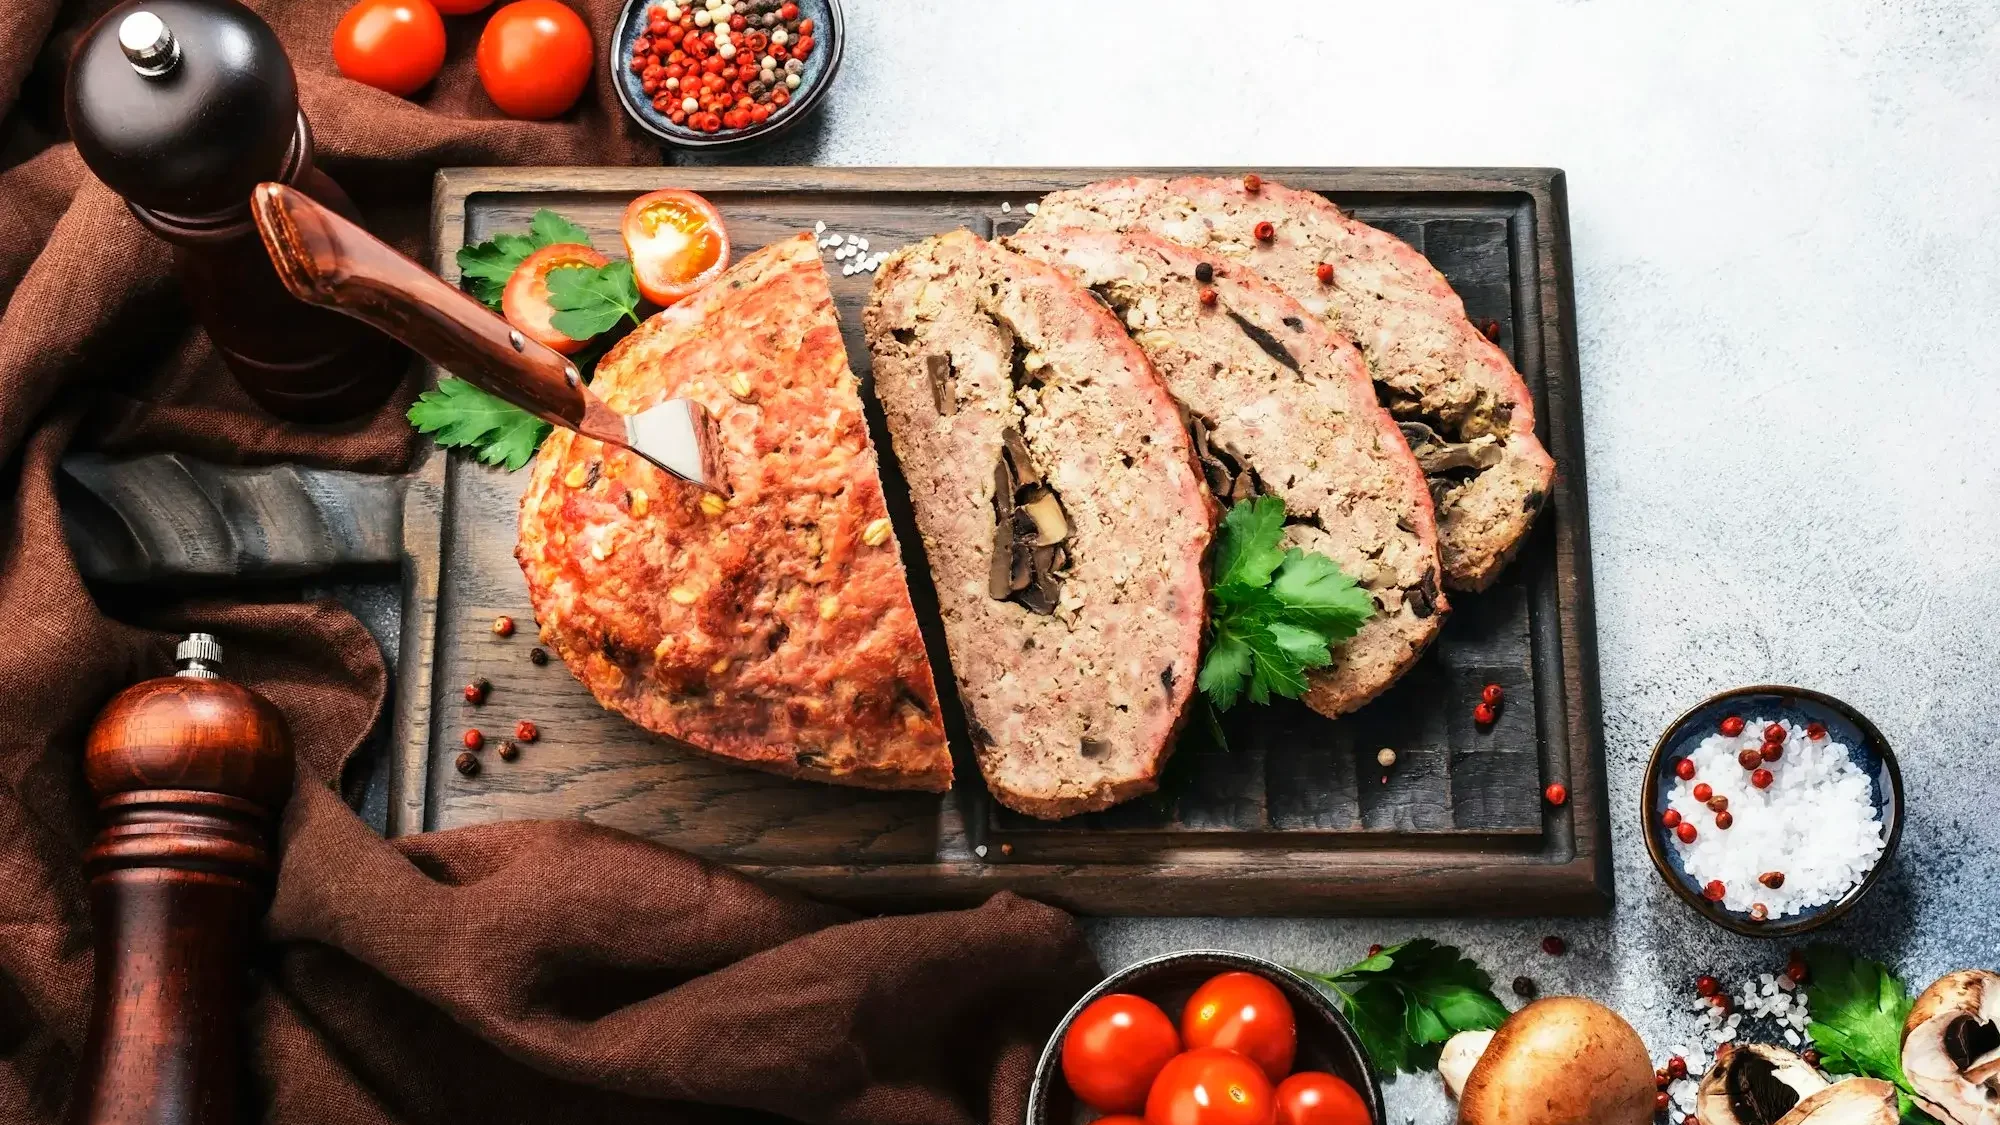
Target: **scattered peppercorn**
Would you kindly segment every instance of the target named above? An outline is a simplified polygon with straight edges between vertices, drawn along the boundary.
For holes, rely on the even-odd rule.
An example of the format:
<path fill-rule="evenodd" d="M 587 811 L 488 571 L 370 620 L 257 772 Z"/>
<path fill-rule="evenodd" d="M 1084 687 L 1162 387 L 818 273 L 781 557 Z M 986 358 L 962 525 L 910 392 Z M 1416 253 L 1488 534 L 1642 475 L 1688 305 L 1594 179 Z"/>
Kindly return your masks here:
<path fill-rule="evenodd" d="M 1749 913 L 1751 921 L 1760 923 L 1768 920 L 1768 907 L 1762 903 L 1753 903 L 1750 908 Z"/>
<path fill-rule="evenodd" d="M 1272 242 L 1275 236 L 1275 227 L 1270 221 L 1259 221 L 1253 229 L 1254 235 L 1259 242 Z"/>
<path fill-rule="evenodd" d="M 1318 281 L 1322 284 L 1331 284 L 1334 279 L 1334 268 L 1331 263 L 1321 262 L 1316 267 L 1315 273 Z"/>
<path fill-rule="evenodd" d="M 1782 887 L 1785 881 L 1785 875 L 1780 871 L 1769 871 L 1762 874 L 1758 877 L 1758 882 L 1770 889 L 1778 889 Z"/>
<path fill-rule="evenodd" d="M 1709 998 L 1709 1002 L 1715 1010 L 1727 1015 L 1733 1009 L 1733 1000 L 1725 993 L 1720 993 Z M 1718 1051 L 1718 1061 L 1721 1061 L 1721 1053 Z"/>
<path fill-rule="evenodd" d="M 1382 944 L 1376 943 L 1369 946 L 1367 953 L 1367 957 L 1372 957 L 1382 952 L 1384 948 Z"/>
<path fill-rule="evenodd" d="M 1716 827 L 1722 830 L 1726 830 L 1732 827 L 1733 823 L 1733 814 L 1726 811 L 1716 812 L 1714 820 Z"/>
<path fill-rule="evenodd" d="M 1669 1094 L 1663 1090 L 1656 1092 L 1654 1103 L 1656 1112 L 1663 1112 L 1670 1108 L 1670 1099 Z"/>
<path fill-rule="evenodd" d="M 1484 322 L 1481 328 L 1483 334 L 1492 342 L 1497 343 L 1502 331 L 1502 326 L 1500 321 L 1489 319 Z"/>
<path fill-rule="evenodd" d="M 1801 1053 L 1802 1060 L 1811 1066 L 1816 1067 L 1820 1066 L 1821 1056 L 1815 1049 L 1808 1048 Z"/>
<path fill-rule="evenodd" d="M 1704 897 L 1710 900 L 1719 902 L 1725 897 L 1726 891 L 1724 883 L 1719 880 L 1711 880 L 1705 886 L 1703 890 Z"/>
<path fill-rule="evenodd" d="M 476 751 L 482 749 L 484 742 L 482 733 L 476 729 L 467 729 L 462 736 L 462 743 L 467 750 Z"/>
<path fill-rule="evenodd" d="M 1671 829 L 1677 827 L 1682 821 L 1682 817 L 1678 810 L 1668 808 L 1662 813 L 1661 820 L 1664 827 Z"/>
<path fill-rule="evenodd" d="M 1671 1078 L 1676 1079 L 1686 1078 L 1688 1071 L 1688 1067 L 1685 1058 L 1679 1055 L 1673 1055 L 1667 1060 L 1666 1067 L 1667 1072 Z"/>
<path fill-rule="evenodd" d="M 1698 996 L 1704 998 L 1712 997 L 1720 991 L 1720 981 L 1712 975 L 1703 975 L 1696 980 L 1696 991 Z"/>
<path fill-rule="evenodd" d="M 455 766 L 458 772 L 465 776 L 469 777 L 477 775 L 480 770 L 480 762 L 477 756 L 470 752 L 462 752 L 455 758 Z"/>
<path fill-rule="evenodd" d="M 1777 743 L 1765 742 L 1760 749 L 1760 753 L 1763 760 L 1767 762 L 1777 762 L 1783 757 L 1784 743 Z"/>
<path fill-rule="evenodd" d="M 1824 740 L 1827 736 L 1827 729 L 1823 723 L 1816 721 L 1808 723 L 1806 729 L 1808 738 L 1815 741 Z"/>
<path fill-rule="evenodd" d="M 509 637 L 514 633 L 515 627 L 513 619 L 506 615 L 498 615 L 494 620 L 490 629 L 493 635 L 504 638 Z"/>
<path fill-rule="evenodd" d="M 1523 975 L 1515 977 L 1512 983 L 1512 990 L 1518 996 L 1525 999 L 1531 999 L 1537 995 L 1538 987 L 1532 979 Z"/>
<path fill-rule="evenodd" d="M 1696 773 L 1696 767 L 1690 758 L 1682 758 L 1675 763 L 1674 770 L 1676 776 L 1683 780 L 1692 780 Z"/>
<path fill-rule="evenodd" d="M 538 728 L 534 722 L 526 720 L 519 720 L 515 728 L 515 739 L 520 742 L 527 743 L 532 743 L 538 740 Z"/>
<path fill-rule="evenodd" d="M 1657 1068 L 1655 1072 L 1655 1081 L 1656 1089 L 1664 1089 L 1671 1083 L 1671 1077 L 1664 1068 Z"/>
<path fill-rule="evenodd" d="M 1763 760 L 1761 749 L 1757 747 L 1747 747 L 1739 752 L 1738 757 L 1739 765 L 1746 770 L 1754 770 L 1758 768 Z"/>
<path fill-rule="evenodd" d="M 1767 743 L 1782 742 L 1787 738 L 1787 731 L 1782 725 L 1775 723 L 1767 725 L 1762 732 L 1762 741 Z"/>
<path fill-rule="evenodd" d="M 1003 843 L 1000 849 L 1002 856 L 1012 856 L 1015 847 L 1010 843 Z"/>
<path fill-rule="evenodd" d="M 1563 956 L 1567 951 L 1568 947 L 1565 939 L 1558 935 L 1548 935 L 1541 940 L 1541 947 L 1545 954 L 1552 956 Z"/>
<path fill-rule="evenodd" d="M 503 740 L 498 749 L 498 756 L 504 761 L 513 762 L 518 756 L 519 752 L 518 745 L 512 740 Z"/>
<path fill-rule="evenodd" d="M 549 657 L 545 649 L 538 646 L 530 649 L 529 658 L 531 663 L 537 666 L 543 666 L 548 663 Z"/>
<path fill-rule="evenodd" d="M 1706 802 L 1713 794 L 1712 786 L 1705 782 L 1695 784 L 1692 788 L 1692 795 L 1698 801 Z"/>
<path fill-rule="evenodd" d="M 1770 788 L 1774 781 L 1774 774 L 1769 769 L 1759 768 L 1752 772 L 1750 779 L 1751 783 L 1755 788 L 1762 789 Z"/>
<path fill-rule="evenodd" d="M 1244 175 L 1242 182 L 1245 191 L 1250 194 L 1257 194 L 1261 189 L 1262 182 L 1260 176 L 1254 173 Z"/>
<path fill-rule="evenodd" d="M 1398 759 L 1395 749 L 1384 747 L 1378 751 L 1376 758 L 1378 765 L 1385 769 L 1392 767 Z"/>
<path fill-rule="evenodd" d="M 1728 797 L 1718 794 L 1709 798 L 1706 802 L 1706 806 L 1712 811 L 1719 813 L 1726 811 L 1729 806 Z"/>
<path fill-rule="evenodd" d="M 1560 782 L 1549 783 L 1544 792 L 1545 798 L 1550 805 L 1559 807 L 1565 804 L 1568 796 L 1566 787 Z"/>
<path fill-rule="evenodd" d="M 1795 984 L 1805 984 L 1809 976 L 1808 968 L 1800 952 L 1795 950 L 1790 952 L 1786 974 Z"/>
<path fill-rule="evenodd" d="M 1481 690 L 1481 701 L 1496 707 L 1501 705 L 1504 699 L 1504 689 L 1497 683 L 1488 683 Z"/>
<path fill-rule="evenodd" d="M 1684 844 L 1692 844 L 1698 836 L 1695 826 L 1691 823 L 1682 822 L 1675 829 L 1676 837 Z"/>
<path fill-rule="evenodd" d="M 1195 271 L 1196 280 L 1205 285 L 1213 282 L 1214 272 L 1212 265 L 1206 261 L 1197 264 Z"/>
<path fill-rule="evenodd" d="M 1745 722 L 1740 716 L 1731 714 L 1722 719 L 1719 725 L 1719 732 L 1726 737 L 1735 737 L 1741 734 L 1745 726 Z"/>
<path fill-rule="evenodd" d="M 1203 287 L 1199 293 L 1199 300 L 1202 305 L 1206 307 L 1213 307 L 1217 302 L 1217 291 L 1210 287 Z"/>
<path fill-rule="evenodd" d="M 1497 721 L 1497 710 L 1491 705 L 1483 702 L 1475 706 L 1473 716 L 1476 724 L 1481 727 L 1489 727 Z"/>
<path fill-rule="evenodd" d="M 1699 1125 L 1699 1118 L 1694 1114 L 1685 1114 L 1680 1125 Z"/>
<path fill-rule="evenodd" d="M 489 682 L 483 679 L 476 679 L 464 687 L 463 695 L 466 702 L 475 706 L 482 705 L 486 700 L 490 686 Z"/>

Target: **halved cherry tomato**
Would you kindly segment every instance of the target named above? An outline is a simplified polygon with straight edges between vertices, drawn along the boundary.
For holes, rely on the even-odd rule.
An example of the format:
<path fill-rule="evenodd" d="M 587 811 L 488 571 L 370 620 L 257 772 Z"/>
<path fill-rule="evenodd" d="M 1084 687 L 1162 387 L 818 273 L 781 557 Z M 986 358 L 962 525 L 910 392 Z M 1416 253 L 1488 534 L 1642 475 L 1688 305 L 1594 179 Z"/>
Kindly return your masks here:
<path fill-rule="evenodd" d="M 575 11 L 556 0 L 517 0 L 495 11 L 482 32 L 476 53 L 477 71 L 488 97 L 504 112 L 516 118 L 545 119 L 562 114 L 573 105 L 590 80 L 593 51 L 591 31 Z"/>
<path fill-rule="evenodd" d="M 1275 1125 L 1275 1108 L 1272 1085 L 1257 1063 L 1233 1051 L 1217 1048 L 1198 1048 L 1176 1056 L 1160 1071 L 1146 1099 L 1145 1125 Z"/>
<path fill-rule="evenodd" d="M 730 243 L 720 215 L 706 199 L 692 192 L 667 188 L 642 195 L 629 204 L 622 221 L 621 232 L 641 293 L 647 300 L 662 307 L 673 305 L 711 282 L 727 268 L 730 260 Z"/>
<path fill-rule="evenodd" d="M 1065 1036 L 1062 1055 L 1063 1072 L 1070 1089 L 1079 1099 L 1102 1113 L 1131 1113 L 1143 1108 L 1154 1079 L 1181 1048 L 1171 1021 L 1160 1008 L 1149 1000 L 1130 994 L 1106 994 L 1081 1011 Z"/>
<path fill-rule="evenodd" d="M 1360 1094 L 1347 1082 L 1329 1073 L 1306 1071 L 1289 1076 L 1275 1088 L 1276 1125 L 1371 1125 L 1370 1113 Z"/>
<path fill-rule="evenodd" d="M 609 260 L 587 245 L 571 243 L 546 246 L 529 255 L 510 275 L 502 295 L 502 313 L 506 320 L 529 337 L 563 354 L 570 354 L 580 349 L 587 341 L 573 339 L 556 330 L 551 323 L 554 311 L 549 302 L 548 274 L 555 269 L 577 266 L 603 267 Z"/>
<path fill-rule="evenodd" d="M 399 96 L 407 96 L 422 88 L 439 72 L 446 52 L 444 27 L 436 7 L 428 0 L 361 0 L 340 19 L 333 33 L 332 51 L 336 67 L 344 76 Z"/>
<path fill-rule="evenodd" d="M 1180 1031 L 1187 1048 L 1214 1047 L 1236 1051 L 1255 1061 L 1274 1084 L 1290 1072 L 1296 1049 L 1296 1025 L 1290 1004 L 1281 990 L 1268 979 L 1250 972 L 1233 971 L 1213 977 L 1194 992 L 1183 1009 Z"/>

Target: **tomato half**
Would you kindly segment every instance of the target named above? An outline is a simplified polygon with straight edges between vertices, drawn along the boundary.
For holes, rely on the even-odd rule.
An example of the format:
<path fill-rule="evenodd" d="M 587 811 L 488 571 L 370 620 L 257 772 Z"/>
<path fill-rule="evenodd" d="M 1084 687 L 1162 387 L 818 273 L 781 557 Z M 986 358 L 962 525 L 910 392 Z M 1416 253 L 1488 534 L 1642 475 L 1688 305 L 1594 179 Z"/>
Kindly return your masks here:
<path fill-rule="evenodd" d="M 1145 1125 L 1275 1125 L 1273 1087 L 1258 1064 L 1233 1051 L 1216 1048 L 1200 1048 L 1176 1056 L 1160 1071 L 1146 1100 Z"/>
<path fill-rule="evenodd" d="M 336 68 L 346 77 L 399 96 L 407 96 L 422 88 L 438 73 L 445 56 L 446 44 L 443 23 L 431 0 L 361 0 L 340 19 L 333 33 L 332 50 Z"/>
<path fill-rule="evenodd" d="M 1214 976 L 1193 993 L 1183 1010 L 1180 1031 L 1188 1048 L 1213 1047 L 1233 1050 L 1255 1061 L 1273 1083 L 1290 1072 L 1296 1049 L 1296 1027 L 1291 1005 L 1281 990 L 1269 980 L 1251 972 L 1235 971 Z"/>
<path fill-rule="evenodd" d="M 1370 1113 L 1360 1094 L 1347 1082 L 1329 1073 L 1308 1071 L 1291 1075 L 1278 1085 L 1275 1092 L 1276 1110 L 1276 1125 L 1371 1125 Z"/>
<path fill-rule="evenodd" d="M 484 90 L 497 107 L 512 117 L 537 120 L 554 117 L 571 108 L 590 80 L 593 49 L 591 32 L 576 12 L 556 0 L 515 0 L 494 12 L 481 34 L 476 54 L 477 70 Z"/>
<path fill-rule="evenodd" d="M 502 295 L 502 313 L 506 320 L 529 337 L 563 354 L 575 353 L 588 341 L 573 339 L 556 330 L 550 322 L 554 312 L 549 302 L 548 274 L 555 269 L 578 266 L 603 267 L 609 259 L 587 245 L 571 243 L 546 246 L 529 255 L 510 275 Z"/>
<path fill-rule="evenodd" d="M 1145 1107 L 1148 1091 L 1156 1077 L 1181 1048 L 1171 1020 L 1156 1004 L 1137 995 L 1113 993 L 1099 998 L 1078 1014 L 1064 1038 L 1062 1060 L 1064 1076 L 1072 1092 L 1086 1104 L 1104 1113 L 1133 1113 Z"/>
<path fill-rule="evenodd" d="M 642 195 L 629 204 L 622 221 L 621 232 L 641 293 L 647 300 L 662 307 L 673 305 L 711 282 L 727 268 L 730 260 L 730 243 L 720 215 L 706 199 L 692 192 L 667 188 Z"/>

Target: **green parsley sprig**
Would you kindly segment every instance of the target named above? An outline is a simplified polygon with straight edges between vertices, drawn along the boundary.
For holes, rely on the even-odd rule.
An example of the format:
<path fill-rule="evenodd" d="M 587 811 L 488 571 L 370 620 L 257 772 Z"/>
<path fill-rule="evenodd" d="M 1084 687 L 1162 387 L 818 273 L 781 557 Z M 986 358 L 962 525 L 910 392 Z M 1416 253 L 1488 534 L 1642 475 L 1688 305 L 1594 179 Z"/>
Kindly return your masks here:
<path fill-rule="evenodd" d="M 534 213 L 528 233 L 502 232 L 486 242 L 464 246 L 456 253 L 456 260 L 467 288 L 474 296 L 496 312 L 500 310 L 505 285 L 515 269 L 533 252 L 550 245 L 569 243 L 592 244 L 588 232 L 549 209 L 543 208 Z"/>
<path fill-rule="evenodd" d="M 431 434 L 439 445 L 447 447 L 468 447 L 482 463 L 502 465 L 511 472 L 526 464 L 551 428 L 549 424 L 523 410 L 493 396 L 461 379 L 448 376 L 441 378 L 436 388 L 422 393 L 406 415 L 419 432 Z"/>
<path fill-rule="evenodd" d="M 1286 507 L 1280 499 L 1268 496 L 1238 502 L 1223 519 L 1217 540 L 1210 610 L 1213 639 L 1197 681 L 1216 709 L 1227 710 L 1246 694 L 1252 703 L 1265 704 L 1273 694 L 1296 698 L 1306 690 L 1306 671 L 1331 664 L 1331 645 L 1353 636 L 1375 610 L 1370 597 L 1327 556 L 1281 547 Z"/>
<path fill-rule="evenodd" d="M 1857 957 L 1832 945 L 1813 945 L 1804 954 L 1809 976 L 1805 991 L 1812 1018 L 1806 1029 L 1820 1055 L 1820 1066 L 1830 1073 L 1859 1075 L 1884 1080 L 1897 1087 L 1900 1112 L 1906 1125 L 1936 1125 L 1935 1121 L 1912 1104 L 1912 1088 L 1901 1067 L 1902 1028 L 1914 1002 L 1904 984 L 1882 964 Z"/>
<path fill-rule="evenodd" d="M 1387 1073 L 1435 1069 L 1444 1043 L 1459 1032 L 1497 1027 L 1510 1013 L 1492 992 L 1490 975 L 1454 947 L 1420 938 L 1379 950 L 1350 967 L 1329 975 L 1297 970 L 1335 994 L 1357 1036 L 1376 1066 Z"/>

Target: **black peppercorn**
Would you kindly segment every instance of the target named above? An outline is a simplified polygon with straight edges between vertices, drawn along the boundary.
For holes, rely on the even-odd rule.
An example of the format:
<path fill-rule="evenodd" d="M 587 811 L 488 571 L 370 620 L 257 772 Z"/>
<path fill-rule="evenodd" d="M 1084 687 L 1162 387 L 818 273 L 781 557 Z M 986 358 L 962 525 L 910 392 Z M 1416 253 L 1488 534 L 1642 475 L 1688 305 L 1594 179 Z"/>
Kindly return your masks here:
<path fill-rule="evenodd" d="M 455 765 L 459 773 L 467 777 L 476 776 L 480 770 L 480 762 L 477 756 L 467 750 L 456 757 Z"/>
<path fill-rule="evenodd" d="M 517 743 L 511 740 L 507 740 L 502 742 L 498 749 L 498 756 L 504 761 L 512 762 L 518 757 L 519 751 Z"/>
<path fill-rule="evenodd" d="M 539 647 L 535 647 L 530 650 L 529 657 L 531 663 L 537 666 L 543 666 L 548 663 L 549 657 L 545 649 Z"/>
<path fill-rule="evenodd" d="M 1525 999 L 1531 999 L 1538 993 L 1538 987 L 1532 979 L 1526 976 L 1517 976 L 1512 983 L 1512 990 L 1518 996 Z"/>
<path fill-rule="evenodd" d="M 1196 279 L 1203 284 L 1211 283 L 1214 275 L 1213 266 L 1205 261 L 1197 265 L 1195 272 Z"/>

